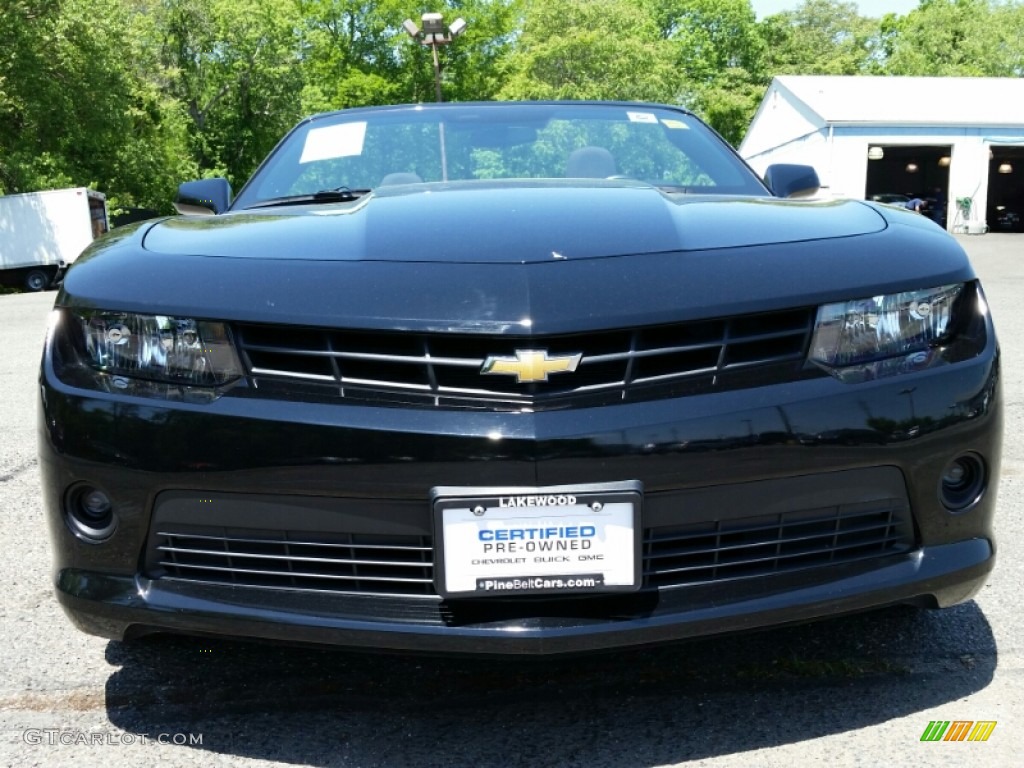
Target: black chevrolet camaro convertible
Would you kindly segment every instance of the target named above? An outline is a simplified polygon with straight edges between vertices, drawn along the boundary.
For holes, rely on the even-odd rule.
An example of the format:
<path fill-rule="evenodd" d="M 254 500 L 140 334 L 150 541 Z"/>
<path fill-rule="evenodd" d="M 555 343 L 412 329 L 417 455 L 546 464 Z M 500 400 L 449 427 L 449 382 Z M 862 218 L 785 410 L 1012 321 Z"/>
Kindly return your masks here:
<path fill-rule="evenodd" d="M 819 178 L 809 166 L 776 165 L 760 180 L 721 138 L 685 110 L 639 103 L 448 104 L 356 109 L 307 118 L 282 141 L 233 200 L 227 182 L 212 178 L 180 186 L 177 216 L 123 228 L 91 246 L 69 271 L 55 304 L 41 371 L 40 454 L 59 601 L 80 629 L 116 639 L 166 631 L 427 652 L 542 654 L 596 650 L 761 627 L 896 604 L 939 608 L 969 599 L 994 565 L 993 524 L 1002 424 L 998 345 L 981 286 L 957 242 L 925 217 L 870 202 L 812 200 Z"/>

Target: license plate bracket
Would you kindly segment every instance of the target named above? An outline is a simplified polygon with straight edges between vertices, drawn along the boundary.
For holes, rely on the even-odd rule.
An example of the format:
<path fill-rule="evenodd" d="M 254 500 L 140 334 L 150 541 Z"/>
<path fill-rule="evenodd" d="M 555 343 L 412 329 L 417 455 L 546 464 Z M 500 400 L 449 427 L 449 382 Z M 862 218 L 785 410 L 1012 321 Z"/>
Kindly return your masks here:
<path fill-rule="evenodd" d="M 603 484 L 537 487 L 439 487 L 432 489 L 435 553 L 435 587 L 442 598 L 506 597 L 543 594 L 578 594 L 637 591 L 641 586 L 642 542 L 641 514 L 642 486 L 637 480 Z"/>

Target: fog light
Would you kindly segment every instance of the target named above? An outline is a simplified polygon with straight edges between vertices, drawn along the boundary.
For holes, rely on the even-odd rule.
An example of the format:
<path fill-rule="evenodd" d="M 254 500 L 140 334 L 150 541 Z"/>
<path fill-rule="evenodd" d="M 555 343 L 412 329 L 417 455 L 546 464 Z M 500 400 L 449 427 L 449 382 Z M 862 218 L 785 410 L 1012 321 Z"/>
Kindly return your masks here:
<path fill-rule="evenodd" d="M 985 466 L 980 457 L 974 454 L 963 454 L 950 462 L 944 469 L 941 476 L 939 493 L 941 502 L 949 511 L 956 512 L 962 511 L 973 505 L 982 495 L 986 480 Z"/>
<path fill-rule="evenodd" d="M 942 478 L 944 486 L 957 486 L 961 484 L 967 473 L 967 469 L 961 463 L 957 462 L 948 466 L 945 471 Z"/>
<path fill-rule="evenodd" d="M 67 494 L 66 515 L 69 526 L 80 537 L 92 541 L 103 541 L 111 536 L 116 526 L 116 518 L 113 511 L 113 505 L 108 495 L 103 491 L 93 486 L 83 485 L 73 489 Z"/>

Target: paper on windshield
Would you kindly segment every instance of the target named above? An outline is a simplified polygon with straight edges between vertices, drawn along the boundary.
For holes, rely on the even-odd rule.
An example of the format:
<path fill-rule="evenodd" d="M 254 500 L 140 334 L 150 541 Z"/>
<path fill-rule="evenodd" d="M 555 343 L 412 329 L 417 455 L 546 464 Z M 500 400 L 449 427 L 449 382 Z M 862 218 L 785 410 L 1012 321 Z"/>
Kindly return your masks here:
<path fill-rule="evenodd" d="M 299 163 L 303 164 L 316 161 L 355 156 L 362 154 L 367 122 L 350 122 L 340 124 L 311 129 L 307 135 Z"/>

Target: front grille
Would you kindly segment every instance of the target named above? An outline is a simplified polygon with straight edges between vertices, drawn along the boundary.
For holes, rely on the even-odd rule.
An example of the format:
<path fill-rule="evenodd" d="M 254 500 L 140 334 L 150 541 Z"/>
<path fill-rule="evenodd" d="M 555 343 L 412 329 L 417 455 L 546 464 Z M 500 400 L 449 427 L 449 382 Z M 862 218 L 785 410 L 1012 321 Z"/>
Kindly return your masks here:
<path fill-rule="evenodd" d="M 342 592 L 396 595 L 434 595 L 432 553 L 430 537 L 398 535 L 332 534 L 328 537 L 305 532 L 270 534 L 219 529 L 213 527 L 183 532 L 162 531 L 156 534 L 157 566 L 169 577 L 199 582 Z"/>
<path fill-rule="evenodd" d="M 806 375 L 804 361 L 814 318 L 813 309 L 800 309 L 641 328 L 561 335 L 511 336 L 334 330 L 246 324 L 234 326 L 235 335 L 247 372 L 257 387 L 272 395 L 276 387 L 346 398 L 367 398 L 427 405 L 566 405 L 671 396 L 784 382 Z M 575 373 L 552 373 L 547 381 L 519 383 L 513 375 L 485 375 L 480 372 L 488 356 L 515 358 L 518 350 L 545 350 L 550 357 L 582 354 Z"/>
<path fill-rule="evenodd" d="M 913 530 L 905 500 L 896 498 L 830 508 L 651 528 L 644 530 L 643 570 L 645 588 L 673 587 L 743 578 L 756 578 L 808 568 L 843 564 L 909 552 L 914 546 Z M 208 583 L 398 596 L 434 596 L 432 537 L 424 535 L 321 534 L 196 527 L 187 530 L 157 532 L 150 564 L 151 575 Z"/>
<path fill-rule="evenodd" d="M 644 553 L 644 584 L 655 587 L 676 586 L 749 577 L 756 577 L 909 552 L 914 546 L 913 530 L 905 499 L 888 499 L 821 509 L 750 517 L 725 521 L 702 522 L 650 529 L 645 532 Z"/>

